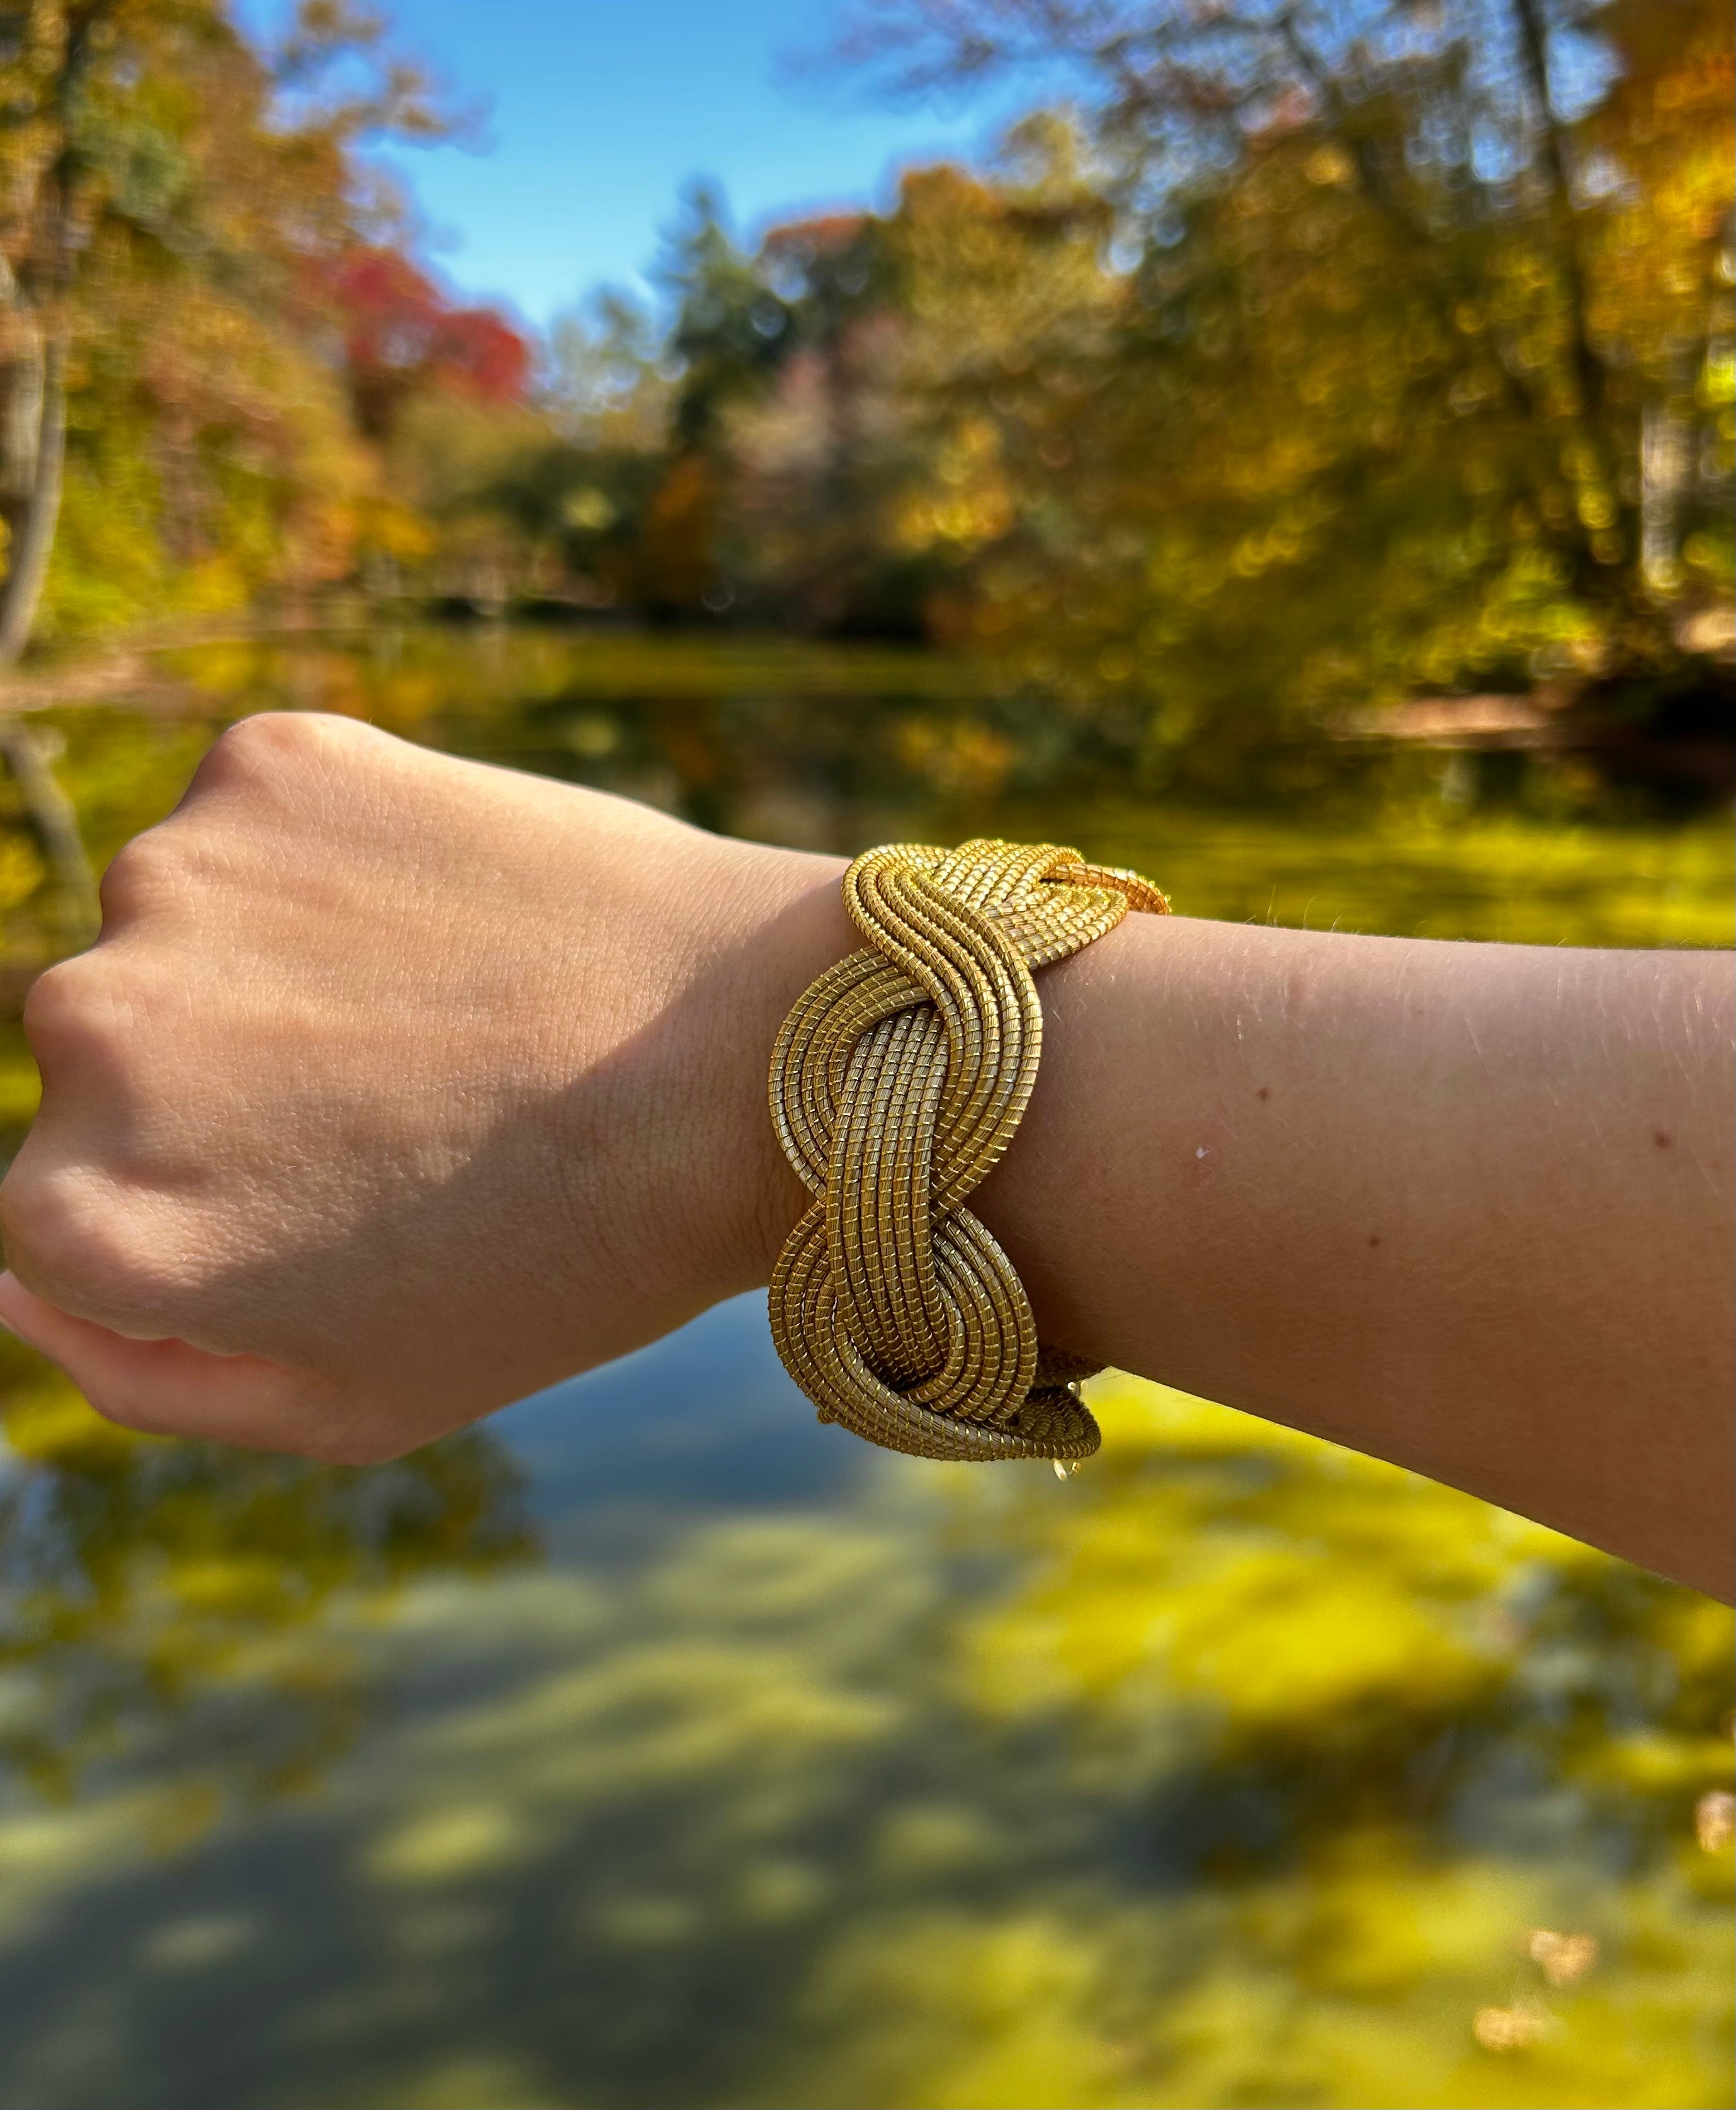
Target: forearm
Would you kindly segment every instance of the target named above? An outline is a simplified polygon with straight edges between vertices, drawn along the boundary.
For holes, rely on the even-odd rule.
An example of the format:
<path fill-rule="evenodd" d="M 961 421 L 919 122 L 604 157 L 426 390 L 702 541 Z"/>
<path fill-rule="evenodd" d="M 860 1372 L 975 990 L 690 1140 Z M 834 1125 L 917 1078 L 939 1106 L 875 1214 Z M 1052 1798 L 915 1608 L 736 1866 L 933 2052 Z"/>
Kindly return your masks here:
<path fill-rule="evenodd" d="M 1720 957 L 1455 945 L 1131 917 L 1112 935 L 1038 978 L 1046 1018 L 1043 1068 L 1021 1132 L 972 1202 L 1019 1268 L 1047 1341 L 1404 1464 L 1705 1588 L 1728 1594 L 1730 1533 L 1731 976 Z M 783 921 L 791 984 L 855 943 L 828 871 Z M 791 1219 L 801 1198 L 791 1180 L 780 1207 Z"/>
<path fill-rule="evenodd" d="M 244 721 L 215 744 L 175 817 L 122 851 L 105 876 L 103 941 L 41 977 L 25 1020 L 45 1080 L 42 1112 L 0 1191 L 0 1317 L 61 1361 L 99 1410 L 129 1425 L 359 1462 L 396 1456 L 537 1387 L 632 1349 L 768 1273 L 805 1200 L 767 1118 L 766 1068 L 780 1022 L 805 986 L 859 942 L 840 900 L 841 861 L 721 840 L 621 800 L 441 757 L 346 721 L 292 713 Z M 972 1201 L 1022 1273 L 1045 1339 L 1406 1463 L 1701 1585 L 1721 1587 L 1729 1487 L 1730 977 L 1725 960 L 1403 943 L 1139 917 L 1038 978 L 1047 1018 L 1042 1066 L 1022 1129 Z"/>

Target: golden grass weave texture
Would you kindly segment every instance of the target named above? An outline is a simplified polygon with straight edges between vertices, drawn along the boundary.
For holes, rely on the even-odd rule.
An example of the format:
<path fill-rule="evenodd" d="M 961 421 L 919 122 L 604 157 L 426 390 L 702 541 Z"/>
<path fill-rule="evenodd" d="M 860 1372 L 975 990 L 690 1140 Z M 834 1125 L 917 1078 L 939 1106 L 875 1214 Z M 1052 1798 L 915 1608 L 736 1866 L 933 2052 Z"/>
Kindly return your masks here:
<path fill-rule="evenodd" d="M 1073 849 L 981 840 L 948 850 L 919 845 L 883 845 L 858 858 L 843 877 L 845 905 L 868 944 L 813 982 L 789 1013 L 774 1050 L 768 1084 L 772 1118 L 788 1161 L 816 1198 L 785 1244 L 771 1283 L 771 1325 L 780 1357 L 821 1415 L 886 1447 L 932 1458 L 972 1460 L 1024 1457 L 1078 1460 L 1097 1449 L 1099 1433 L 1076 1386 L 1095 1366 L 1040 1346 L 1025 1289 L 1003 1250 L 963 1202 L 1006 1150 L 1028 1103 L 1040 1056 L 1043 1019 L 1033 973 L 1103 936 L 1131 908 L 1167 913 L 1165 897 L 1136 874 L 1087 865 Z"/>

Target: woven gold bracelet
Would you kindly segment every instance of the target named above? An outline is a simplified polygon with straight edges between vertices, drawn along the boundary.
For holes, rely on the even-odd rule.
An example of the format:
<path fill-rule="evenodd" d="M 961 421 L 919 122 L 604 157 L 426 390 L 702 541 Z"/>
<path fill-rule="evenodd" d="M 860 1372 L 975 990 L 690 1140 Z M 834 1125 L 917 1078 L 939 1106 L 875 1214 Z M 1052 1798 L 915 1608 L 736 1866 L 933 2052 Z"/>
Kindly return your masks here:
<path fill-rule="evenodd" d="M 931 1458 L 972 1460 L 1030 1457 L 1076 1461 L 1097 1449 L 1099 1432 L 1077 1387 L 1097 1366 L 1039 1344 L 1026 1291 L 1003 1250 L 963 1202 L 1004 1153 L 1027 1107 L 1040 1061 L 1043 1016 L 1032 975 L 1111 930 L 1131 909 L 1167 912 L 1164 896 L 1135 873 L 1088 865 L 1072 849 L 976 840 L 952 850 L 894 844 L 865 852 L 844 875 L 844 903 L 867 943 L 810 985 L 784 1021 L 768 1079 L 772 1118 L 788 1161 L 815 1198 L 783 1247 L 770 1286 L 771 1329 L 783 1365 L 820 1413 L 885 1447 Z"/>

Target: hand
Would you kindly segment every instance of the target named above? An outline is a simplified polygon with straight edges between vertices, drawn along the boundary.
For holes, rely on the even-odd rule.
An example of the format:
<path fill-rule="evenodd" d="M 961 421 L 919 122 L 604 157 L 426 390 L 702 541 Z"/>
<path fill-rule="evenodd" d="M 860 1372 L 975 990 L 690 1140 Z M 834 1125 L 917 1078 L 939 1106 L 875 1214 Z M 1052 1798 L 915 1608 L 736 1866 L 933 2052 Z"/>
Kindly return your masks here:
<path fill-rule="evenodd" d="M 831 861 L 721 840 L 621 799 L 437 755 L 343 718 L 288 713 L 244 720 L 219 739 L 175 815 L 122 850 L 107 875 L 100 944 L 43 976 L 29 994 L 25 1026 L 44 1076 L 43 1110 L 0 1193 L 10 1277 L 0 1277 L 0 1319 L 65 1366 L 99 1410 L 123 1423 L 359 1463 L 397 1455 L 546 1383 L 645 1343 L 719 1298 L 760 1282 L 804 1198 L 778 1152 L 764 1109 L 764 1071 L 780 1017 L 809 977 L 851 947 Z"/>

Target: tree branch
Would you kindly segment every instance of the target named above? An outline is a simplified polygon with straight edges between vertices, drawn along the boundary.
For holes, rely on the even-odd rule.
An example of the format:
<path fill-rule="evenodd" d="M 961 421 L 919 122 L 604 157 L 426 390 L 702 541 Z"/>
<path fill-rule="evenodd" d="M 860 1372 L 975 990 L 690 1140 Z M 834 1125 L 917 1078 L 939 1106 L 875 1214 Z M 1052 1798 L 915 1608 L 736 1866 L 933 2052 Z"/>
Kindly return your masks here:
<path fill-rule="evenodd" d="M 1606 371 L 1589 333 L 1584 268 L 1579 249 L 1571 188 L 1561 130 L 1554 110 L 1548 78 L 1548 34 L 1538 0 L 1512 0 L 1528 83 L 1538 111 L 1541 156 L 1550 192 L 1550 217 L 1556 233 L 1558 268 L 1567 305 L 1572 362 L 1582 414 L 1590 418 L 1602 407 Z"/>

